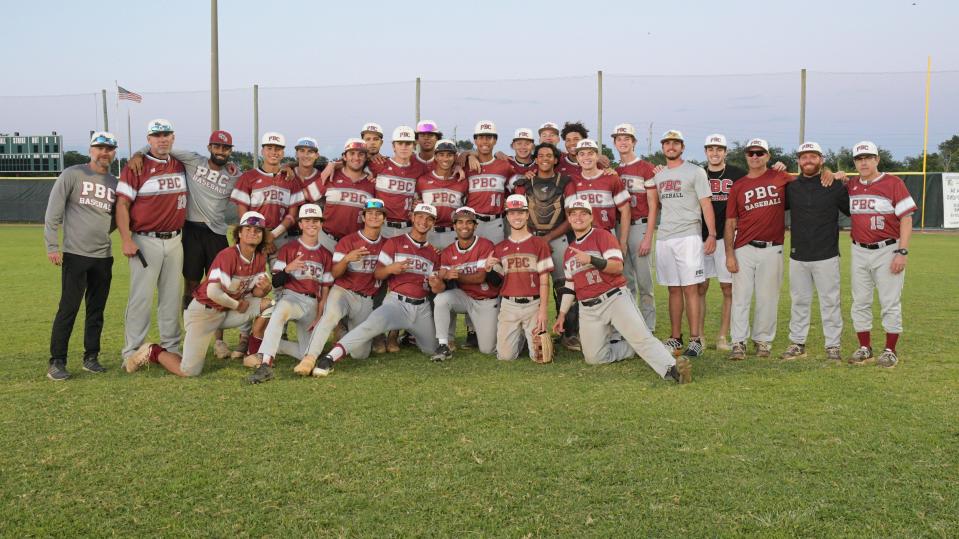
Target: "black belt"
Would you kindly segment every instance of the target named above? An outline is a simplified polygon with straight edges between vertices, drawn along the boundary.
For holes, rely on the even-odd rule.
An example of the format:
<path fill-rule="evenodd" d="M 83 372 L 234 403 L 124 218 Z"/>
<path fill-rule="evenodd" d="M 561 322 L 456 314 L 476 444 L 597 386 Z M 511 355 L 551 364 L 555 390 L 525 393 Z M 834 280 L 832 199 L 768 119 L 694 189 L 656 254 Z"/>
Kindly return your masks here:
<path fill-rule="evenodd" d="M 781 246 L 783 243 L 770 242 L 754 240 L 748 243 L 748 245 L 758 248 L 764 248 L 777 246 Z"/>
<path fill-rule="evenodd" d="M 407 221 L 388 221 L 387 220 L 386 225 L 393 228 L 403 228 L 409 226 L 411 226 L 411 222 Z"/>
<path fill-rule="evenodd" d="M 547 231 L 535 230 L 534 229 L 533 234 L 540 237 L 545 236 L 551 232 L 552 231 Z"/>
<path fill-rule="evenodd" d="M 631 221 L 631 224 L 635 224 L 639 223 L 644 224 L 648 223 L 648 219 L 647 217 L 644 217 L 634 220 Z"/>
<path fill-rule="evenodd" d="M 438 226 L 433 228 L 436 233 L 444 233 L 449 231 L 453 231 L 455 229 L 451 226 Z"/>
<path fill-rule="evenodd" d="M 622 288 L 615 288 L 597 297 L 579 302 L 585 307 L 592 307 L 597 305 L 601 303 L 607 299 L 615 296 L 622 292 Z"/>
<path fill-rule="evenodd" d="M 138 231 L 134 233 L 144 236 L 153 237 L 159 239 L 171 239 L 180 235 L 181 231 L 177 229 L 176 231 L 162 232 L 142 231 Z"/>
<path fill-rule="evenodd" d="M 496 215 L 492 215 L 476 214 L 476 218 L 481 221 L 485 222 L 489 222 L 494 220 L 500 218 L 502 214 Z"/>
<path fill-rule="evenodd" d="M 506 297 L 506 299 L 518 304 L 528 304 L 532 302 L 540 299 L 540 296 L 528 296 L 524 297 Z"/>
<path fill-rule="evenodd" d="M 897 242 L 898 240 L 891 238 L 881 242 L 868 244 L 859 242 L 853 240 L 853 244 L 866 249 L 872 250 L 876 250 L 886 246 L 891 245 Z"/>
<path fill-rule="evenodd" d="M 420 305 L 426 302 L 426 298 L 418 299 L 412 298 L 404 296 L 400 294 L 396 293 L 396 297 L 400 300 L 407 303 L 414 305 Z"/>

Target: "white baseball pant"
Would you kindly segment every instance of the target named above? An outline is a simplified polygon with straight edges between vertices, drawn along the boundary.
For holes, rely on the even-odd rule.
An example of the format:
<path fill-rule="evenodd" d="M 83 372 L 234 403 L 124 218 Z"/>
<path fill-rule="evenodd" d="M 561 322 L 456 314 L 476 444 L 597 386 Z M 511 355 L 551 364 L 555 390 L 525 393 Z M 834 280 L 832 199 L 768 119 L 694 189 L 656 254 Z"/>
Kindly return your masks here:
<path fill-rule="evenodd" d="M 734 250 L 739 271 L 733 274 L 732 292 L 731 333 L 732 342 L 744 342 L 751 336 L 755 342 L 771 342 L 775 339 L 778 313 L 778 304 L 783 274 L 783 247 L 779 245 L 760 248 L 748 244 Z M 750 308 L 755 293 L 755 313 L 752 331 L 750 327 Z"/>
<path fill-rule="evenodd" d="M 532 358 L 533 338 L 533 330 L 536 324 L 541 299 L 532 300 L 528 303 L 518 303 L 512 298 L 502 297 L 497 322 L 496 342 L 497 360 L 514 360 L 518 358 L 525 342 Z"/>
<path fill-rule="evenodd" d="M 140 347 L 145 341 L 150 327 L 154 292 L 157 292 L 157 320 L 161 346 L 171 352 L 179 354 L 181 341 L 180 315 L 182 311 L 182 301 L 181 288 L 183 257 L 181 235 L 168 239 L 161 239 L 134 233 L 133 239 L 147 263 L 147 268 L 143 267 L 139 257 L 135 256 L 128 259 L 130 274 L 130 285 L 124 325 L 125 342 L 121 355 L 125 359 Z"/>
<path fill-rule="evenodd" d="M 851 248 L 851 267 L 852 304 L 851 315 L 855 332 L 871 331 L 873 320 L 872 306 L 873 298 L 873 289 L 877 290 L 881 311 L 883 329 L 888 333 L 901 333 L 903 329 L 902 322 L 901 296 L 904 283 L 905 271 L 895 274 L 891 273 L 890 266 L 895 255 L 894 251 L 899 248 L 894 243 L 875 250 L 870 250 L 853 244 Z"/>
<path fill-rule="evenodd" d="M 496 347 L 497 318 L 498 314 L 497 298 L 479 300 L 472 298 L 460 289 L 455 288 L 438 293 L 434 299 L 434 321 L 437 339 L 446 334 L 451 341 L 455 327 L 453 323 L 455 319 L 450 313 L 467 314 L 471 320 L 477 335 L 478 347 L 481 353 L 492 354 Z"/>
<path fill-rule="evenodd" d="M 826 347 L 840 347 L 843 324 L 840 303 L 840 273 L 839 256 L 828 259 L 817 261 L 805 261 L 789 260 L 789 280 L 791 300 L 790 341 L 799 344 L 806 344 L 810 323 L 810 311 L 814 290 L 818 294 L 823 333 Z"/>
<path fill-rule="evenodd" d="M 382 305 L 373 311 L 365 321 L 345 335 L 339 342 L 346 352 L 354 358 L 360 358 L 354 352 L 368 350 L 373 338 L 388 331 L 404 329 L 412 333 L 420 350 L 426 354 L 432 354 L 436 352 L 437 343 L 431 306 L 428 300 L 416 305 L 406 302 L 397 293 L 389 292 L 384 300 Z"/>
<path fill-rule="evenodd" d="M 638 221 L 631 225 L 628 240 L 628 252 L 624 264 L 624 274 L 631 297 L 636 298 L 638 293 L 638 304 L 647 328 L 655 332 L 656 320 L 656 310 L 653 284 L 651 255 L 643 256 L 638 255 L 640 245 L 645 237 L 647 225 L 645 222 Z"/>
<path fill-rule="evenodd" d="M 368 319 L 373 309 L 373 301 L 371 297 L 367 297 L 341 287 L 334 284 L 329 292 L 323 314 L 312 334 L 306 353 L 315 356 L 320 355 L 332 331 L 341 320 L 345 319 L 348 330 L 352 330 Z M 363 359 L 369 356 L 372 342 L 368 342 L 365 346 L 358 346 L 352 354 L 354 358 Z"/>
<path fill-rule="evenodd" d="M 250 304 L 244 314 L 234 310 L 221 311 L 208 307 L 194 299 L 184 312 L 185 337 L 183 344 L 183 351 L 180 368 L 187 376 L 198 376 L 202 371 L 209 346 L 217 330 L 241 327 L 250 323 L 260 312 L 261 299 L 251 296 L 243 298 Z"/>

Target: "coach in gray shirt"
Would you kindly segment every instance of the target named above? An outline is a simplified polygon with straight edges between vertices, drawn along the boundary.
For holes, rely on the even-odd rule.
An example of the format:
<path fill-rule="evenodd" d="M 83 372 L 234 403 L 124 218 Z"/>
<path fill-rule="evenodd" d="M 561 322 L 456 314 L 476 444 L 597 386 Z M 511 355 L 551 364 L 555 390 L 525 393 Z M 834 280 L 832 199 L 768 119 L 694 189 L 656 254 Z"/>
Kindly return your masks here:
<path fill-rule="evenodd" d="M 98 362 L 105 307 L 112 279 L 112 255 L 110 233 L 115 227 L 114 212 L 117 178 L 108 172 L 116 154 L 116 138 L 111 133 L 97 132 L 92 137 L 89 150 L 90 163 L 66 168 L 57 179 L 50 193 L 45 218 L 45 239 L 47 256 L 51 263 L 61 267 L 62 283 L 61 298 L 52 329 L 48 378 L 55 381 L 66 380 L 70 376 L 66 367 L 69 340 L 82 300 L 86 298 L 83 369 L 94 374 L 106 371 Z M 63 224 L 63 246 L 61 251 L 58 233 Z"/>

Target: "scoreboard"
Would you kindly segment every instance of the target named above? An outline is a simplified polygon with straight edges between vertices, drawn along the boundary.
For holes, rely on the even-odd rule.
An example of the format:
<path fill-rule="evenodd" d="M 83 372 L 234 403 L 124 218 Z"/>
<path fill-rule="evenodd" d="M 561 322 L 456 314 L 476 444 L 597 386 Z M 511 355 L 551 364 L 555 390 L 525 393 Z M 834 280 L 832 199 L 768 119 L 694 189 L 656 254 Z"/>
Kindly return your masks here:
<path fill-rule="evenodd" d="M 49 135 L 34 135 L 22 136 L 18 133 L 10 134 L 0 134 L 0 173 L 23 172 L 36 172 L 59 173 L 63 167 L 62 136 L 54 132 Z"/>

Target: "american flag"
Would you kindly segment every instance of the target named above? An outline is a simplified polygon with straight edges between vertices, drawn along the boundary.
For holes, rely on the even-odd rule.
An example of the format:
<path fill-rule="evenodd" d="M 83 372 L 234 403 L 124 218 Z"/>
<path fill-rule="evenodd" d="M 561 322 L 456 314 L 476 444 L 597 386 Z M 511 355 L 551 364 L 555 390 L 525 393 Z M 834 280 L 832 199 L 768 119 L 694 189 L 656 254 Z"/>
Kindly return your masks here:
<path fill-rule="evenodd" d="M 118 86 L 118 95 L 120 100 L 124 99 L 133 101 L 138 103 L 142 102 L 142 97 L 141 95 Z"/>

